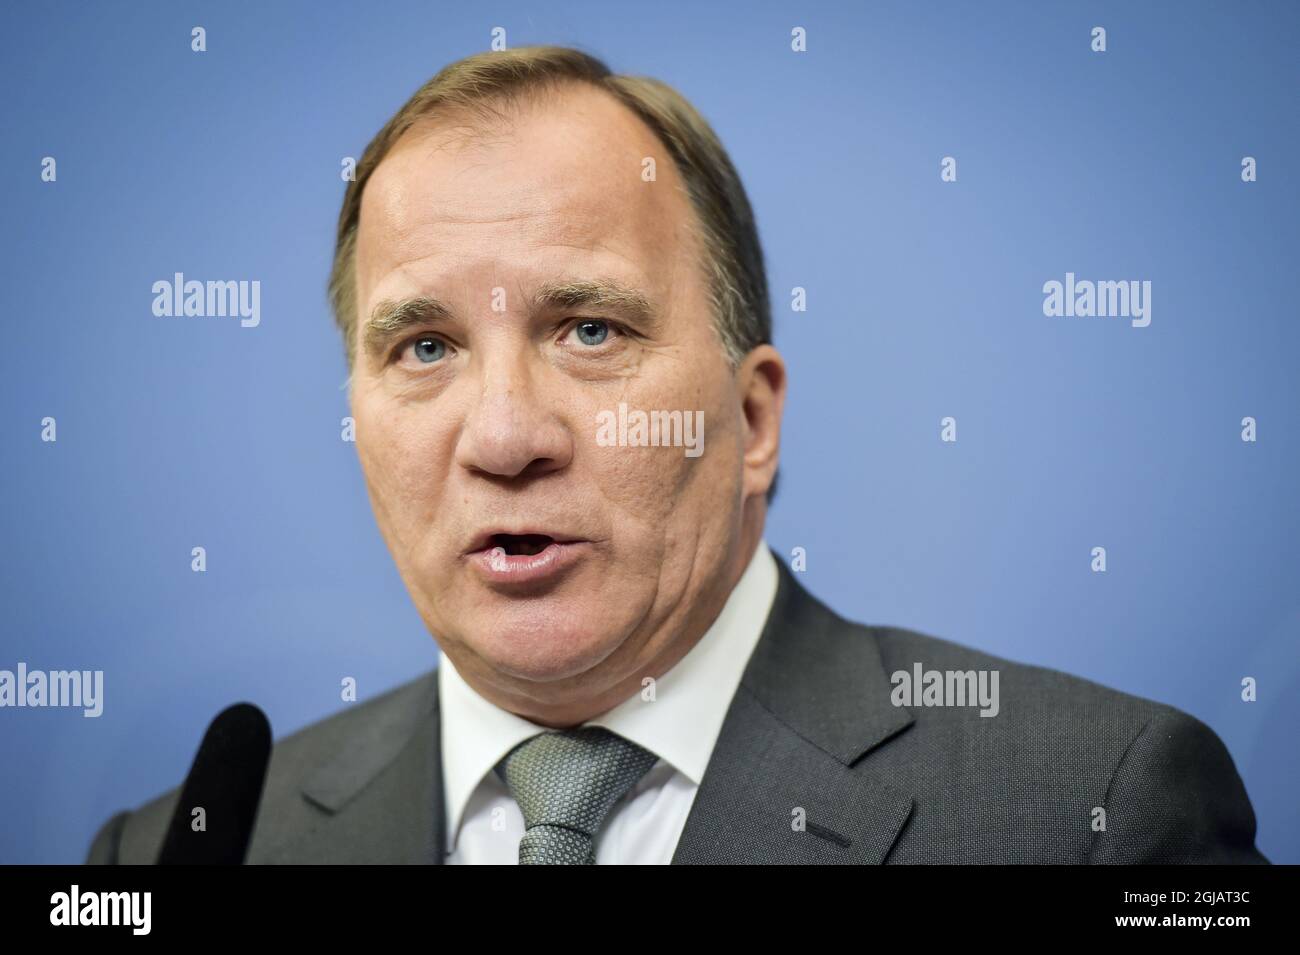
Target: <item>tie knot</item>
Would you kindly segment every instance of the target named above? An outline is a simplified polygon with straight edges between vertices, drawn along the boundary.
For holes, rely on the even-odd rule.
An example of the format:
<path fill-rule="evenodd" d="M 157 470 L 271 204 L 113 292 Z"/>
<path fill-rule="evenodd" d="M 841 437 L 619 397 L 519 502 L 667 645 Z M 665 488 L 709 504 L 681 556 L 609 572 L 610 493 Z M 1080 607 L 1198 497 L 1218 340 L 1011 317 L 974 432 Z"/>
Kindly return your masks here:
<path fill-rule="evenodd" d="M 502 759 L 497 768 L 523 814 L 526 831 L 520 846 L 520 863 L 594 863 L 594 840 L 608 812 L 657 761 L 655 754 L 603 727 L 584 726 L 572 730 L 543 732 L 519 744 Z"/>

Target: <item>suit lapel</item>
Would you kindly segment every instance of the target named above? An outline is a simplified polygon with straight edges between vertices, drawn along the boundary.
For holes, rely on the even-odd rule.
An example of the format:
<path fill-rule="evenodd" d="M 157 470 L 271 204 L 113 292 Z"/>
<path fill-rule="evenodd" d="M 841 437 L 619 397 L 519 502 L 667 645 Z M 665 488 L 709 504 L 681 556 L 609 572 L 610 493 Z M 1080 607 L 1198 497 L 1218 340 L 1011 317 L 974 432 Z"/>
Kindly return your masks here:
<path fill-rule="evenodd" d="M 291 840 L 264 853 L 261 861 L 315 864 L 348 863 L 440 863 L 444 860 L 445 819 L 440 750 L 440 718 L 436 669 L 402 690 L 404 697 L 369 720 L 359 723 L 360 732 L 307 778 L 301 789 L 301 796 L 326 814 L 305 832 L 297 833 Z"/>
<path fill-rule="evenodd" d="M 843 621 L 804 590 L 777 556 L 780 578 L 773 608 L 730 707 L 672 860 L 674 864 L 725 863 L 882 863 L 913 810 L 912 796 L 874 773 L 865 755 L 913 723 L 910 713 L 889 703 L 890 685 L 871 632 Z"/>

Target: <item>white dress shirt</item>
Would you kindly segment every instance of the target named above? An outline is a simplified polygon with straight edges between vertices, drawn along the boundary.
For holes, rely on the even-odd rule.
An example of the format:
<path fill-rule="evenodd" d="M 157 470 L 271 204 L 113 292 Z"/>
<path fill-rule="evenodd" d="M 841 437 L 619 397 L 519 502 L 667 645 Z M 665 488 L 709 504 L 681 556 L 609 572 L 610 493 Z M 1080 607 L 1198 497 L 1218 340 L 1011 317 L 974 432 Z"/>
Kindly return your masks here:
<path fill-rule="evenodd" d="M 606 727 L 657 755 L 660 761 L 612 808 L 596 841 L 597 864 L 669 864 L 741 676 L 764 627 L 777 587 L 778 571 L 772 554 L 762 540 L 715 622 L 691 650 L 656 682 L 654 702 L 646 702 L 640 692 L 584 724 Z M 441 744 L 447 840 L 446 864 L 517 864 L 518 844 L 525 830 L 522 813 L 493 767 L 517 744 L 547 729 L 486 701 L 466 683 L 445 655 L 440 655 L 438 676 L 441 714 Z"/>

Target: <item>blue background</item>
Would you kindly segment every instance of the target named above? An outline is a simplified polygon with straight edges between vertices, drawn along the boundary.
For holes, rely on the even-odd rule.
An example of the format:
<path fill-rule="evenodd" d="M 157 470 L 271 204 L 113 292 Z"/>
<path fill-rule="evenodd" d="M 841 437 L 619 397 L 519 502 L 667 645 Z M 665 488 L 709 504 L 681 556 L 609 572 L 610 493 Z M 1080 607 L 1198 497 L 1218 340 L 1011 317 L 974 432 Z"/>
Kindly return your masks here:
<path fill-rule="evenodd" d="M 1300 552 L 1296 273 L 1300 5 L 1292 3 L 714 4 L 455 4 L 69 3 L 9 4 L 0 43 L 3 82 L 4 311 L 0 669 L 104 669 L 107 708 L 97 721 L 70 709 L 0 709 L 0 862 L 79 862 L 103 819 L 179 783 L 210 717 L 237 698 L 260 703 L 280 737 L 338 709 L 345 675 L 366 699 L 433 666 L 437 656 L 374 525 L 353 445 L 340 441 L 346 367 L 324 294 L 346 155 L 357 157 L 385 119 L 442 64 L 488 47 L 492 26 L 505 26 L 510 44 L 577 44 L 623 72 L 653 74 L 680 89 L 714 124 L 746 182 L 766 245 L 779 345 L 792 369 L 779 491 L 767 538 L 782 553 L 807 548 L 806 585 L 847 617 L 910 627 L 1169 703 L 1205 719 L 1228 744 L 1258 812 L 1260 848 L 1274 861 L 1299 862 Z M 194 278 L 261 280 L 262 323 L 153 317 L 151 284 L 179 270 Z M 1041 285 L 1070 271 L 1085 279 L 1151 279 L 1153 323 L 1043 316 Z M 1240 701 L 1241 677 L 1259 679 L 1259 702 Z M 809 52 L 790 52 L 793 25 L 807 27 Z M 208 573 L 190 572 L 192 546 L 207 547 Z M 1090 51 L 1092 26 L 1108 28 L 1108 53 Z M 957 418 L 957 444 L 939 441 L 939 420 Z M 940 182 L 941 157 L 958 159 L 958 182 Z M 1239 440 L 1244 415 L 1259 420 L 1258 443 Z M 41 443 L 40 420 L 57 417 L 58 443 Z M 1258 158 L 1259 182 L 1240 181 L 1244 155 Z M 792 287 L 808 289 L 808 312 L 790 312 Z M 206 27 L 208 52 L 190 52 L 192 26 Z M 1095 545 L 1108 548 L 1108 572 L 1090 572 Z M 58 183 L 40 181 L 45 155 L 58 159 Z"/>

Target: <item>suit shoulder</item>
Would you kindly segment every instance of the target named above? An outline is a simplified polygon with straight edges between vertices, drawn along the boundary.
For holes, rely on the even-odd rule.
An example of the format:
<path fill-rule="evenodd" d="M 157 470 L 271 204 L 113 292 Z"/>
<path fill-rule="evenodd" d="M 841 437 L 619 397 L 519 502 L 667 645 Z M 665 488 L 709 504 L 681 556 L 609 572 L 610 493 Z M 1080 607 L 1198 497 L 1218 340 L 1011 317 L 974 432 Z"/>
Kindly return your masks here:
<path fill-rule="evenodd" d="M 1046 667 L 1017 662 L 906 628 L 848 624 L 861 639 L 873 641 L 892 689 L 912 683 L 904 703 L 915 720 L 891 748 L 882 749 L 876 767 L 898 785 L 922 796 L 913 825 L 914 839 L 896 854 L 900 862 L 945 859 L 1040 862 L 1267 862 L 1254 846 L 1255 816 L 1227 747 L 1208 725 L 1182 710 Z M 918 699 L 917 682 L 934 689 L 933 670 L 943 675 L 941 691 Z M 976 704 L 960 705 L 962 683 L 978 688 Z"/>
<path fill-rule="evenodd" d="M 872 626 L 853 624 L 866 632 L 864 636 L 875 640 L 880 650 L 882 662 L 891 674 L 900 670 L 911 672 L 917 663 L 925 670 L 954 671 L 997 671 L 1000 692 L 1013 708 L 1036 718 L 1047 711 L 1067 719 L 1085 719 L 1132 725 L 1135 731 L 1156 717 L 1195 719 L 1174 707 L 1112 688 L 1088 679 L 1048 667 L 1014 661 L 978 649 L 914 630 L 890 626 Z"/>
<path fill-rule="evenodd" d="M 299 729 L 276 743 L 273 747 L 267 787 L 270 791 L 273 771 L 277 782 L 293 781 L 299 771 L 305 771 L 379 730 L 404 724 L 431 698 L 429 694 L 436 679 L 436 671 L 430 671 L 414 679 L 394 687 L 371 699 L 353 704 L 344 709 Z"/>
<path fill-rule="evenodd" d="M 301 788 L 316 767 L 353 748 L 364 745 L 365 739 L 407 722 L 429 697 L 436 679 L 436 669 L 374 697 L 304 726 L 273 743 L 259 814 L 309 811 L 301 797 Z M 96 832 L 86 863 L 151 864 L 155 861 L 181 794 L 180 784 L 134 809 L 116 813 Z"/>

